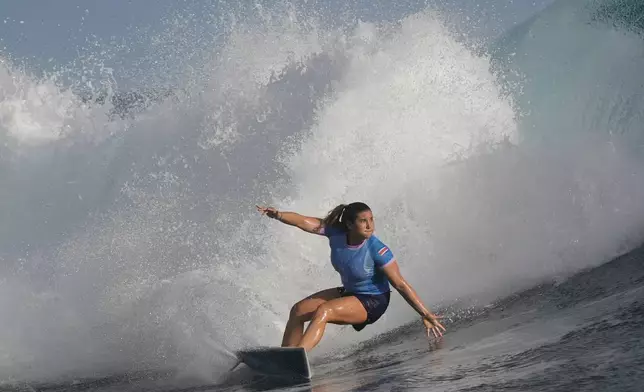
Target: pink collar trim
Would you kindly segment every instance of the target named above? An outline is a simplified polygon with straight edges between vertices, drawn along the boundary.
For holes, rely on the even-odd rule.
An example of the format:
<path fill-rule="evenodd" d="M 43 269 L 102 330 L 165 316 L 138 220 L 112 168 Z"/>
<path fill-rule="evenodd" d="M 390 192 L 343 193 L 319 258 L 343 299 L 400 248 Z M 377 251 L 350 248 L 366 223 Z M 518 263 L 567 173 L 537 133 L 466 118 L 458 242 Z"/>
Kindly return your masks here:
<path fill-rule="evenodd" d="M 349 245 L 348 242 L 348 234 L 345 234 L 345 245 L 350 249 L 358 249 L 362 247 L 367 241 L 368 239 L 363 240 L 360 244 L 356 245 Z"/>

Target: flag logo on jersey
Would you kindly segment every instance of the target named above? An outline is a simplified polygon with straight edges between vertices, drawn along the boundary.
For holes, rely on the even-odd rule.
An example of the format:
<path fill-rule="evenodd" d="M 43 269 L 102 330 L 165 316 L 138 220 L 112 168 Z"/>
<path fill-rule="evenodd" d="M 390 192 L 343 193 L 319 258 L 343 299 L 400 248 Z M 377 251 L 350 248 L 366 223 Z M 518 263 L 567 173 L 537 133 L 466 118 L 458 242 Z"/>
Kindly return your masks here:
<path fill-rule="evenodd" d="M 385 246 L 383 247 L 378 251 L 378 255 L 382 256 L 388 252 L 389 251 L 388 247 Z"/>

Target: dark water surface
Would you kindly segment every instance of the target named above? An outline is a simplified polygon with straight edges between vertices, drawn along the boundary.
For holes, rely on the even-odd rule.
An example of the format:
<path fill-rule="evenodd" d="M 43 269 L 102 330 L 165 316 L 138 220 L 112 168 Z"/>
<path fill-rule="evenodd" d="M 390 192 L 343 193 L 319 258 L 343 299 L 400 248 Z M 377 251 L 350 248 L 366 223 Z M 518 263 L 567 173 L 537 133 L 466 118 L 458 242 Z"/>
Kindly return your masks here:
<path fill-rule="evenodd" d="M 644 249 L 640 248 L 607 264 L 579 274 L 560 284 L 544 285 L 504 299 L 474 315 L 448 324 L 449 333 L 440 340 L 427 342 L 420 325 L 409 325 L 390 332 L 366 343 L 353 352 L 312 360 L 314 378 L 310 384 L 291 386 L 288 382 L 253 373 L 242 365 L 219 384 L 183 386 L 176 374 L 159 372 L 141 373 L 51 385 L 12 386 L 9 390 L 68 391 L 123 391 L 127 390 L 190 391 L 308 390 L 317 392 L 362 391 L 400 391 L 414 389 L 432 391 L 488 391 L 511 390 L 536 391 L 641 391 L 644 383 Z"/>

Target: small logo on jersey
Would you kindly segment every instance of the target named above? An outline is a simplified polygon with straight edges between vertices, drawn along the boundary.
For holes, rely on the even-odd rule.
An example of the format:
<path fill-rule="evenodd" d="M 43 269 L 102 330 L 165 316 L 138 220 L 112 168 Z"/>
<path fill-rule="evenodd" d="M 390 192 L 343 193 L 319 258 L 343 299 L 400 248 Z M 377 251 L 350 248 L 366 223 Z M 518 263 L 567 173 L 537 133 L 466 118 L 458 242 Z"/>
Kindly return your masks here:
<path fill-rule="evenodd" d="M 386 247 L 382 247 L 378 252 L 379 255 L 382 256 L 390 250 L 385 246 Z"/>

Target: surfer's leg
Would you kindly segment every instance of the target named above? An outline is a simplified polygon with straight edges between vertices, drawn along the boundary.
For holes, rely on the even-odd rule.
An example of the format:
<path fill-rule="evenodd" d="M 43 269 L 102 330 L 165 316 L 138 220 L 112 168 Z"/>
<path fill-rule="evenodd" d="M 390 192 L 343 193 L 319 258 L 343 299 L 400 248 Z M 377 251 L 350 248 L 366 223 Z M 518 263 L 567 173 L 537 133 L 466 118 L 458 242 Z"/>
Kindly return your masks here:
<path fill-rule="evenodd" d="M 304 323 L 311 320 L 318 307 L 326 302 L 340 297 L 341 294 L 338 288 L 330 288 L 311 295 L 295 304 L 291 309 L 289 319 L 287 323 L 283 337 L 282 347 L 296 347 L 302 338 L 304 331 Z"/>
<path fill-rule="evenodd" d="M 348 296 L 328 301 L 321 305 L 317 308 L 305 333 L 298 345 L 308 351 L 317 345 L 321 339 L 327 323 L 340 324 L 340 325 L 349 324 L 360 324 L 366 321 L 368 316 L 365 308 L 358 298 L 354 296 Z"/>

